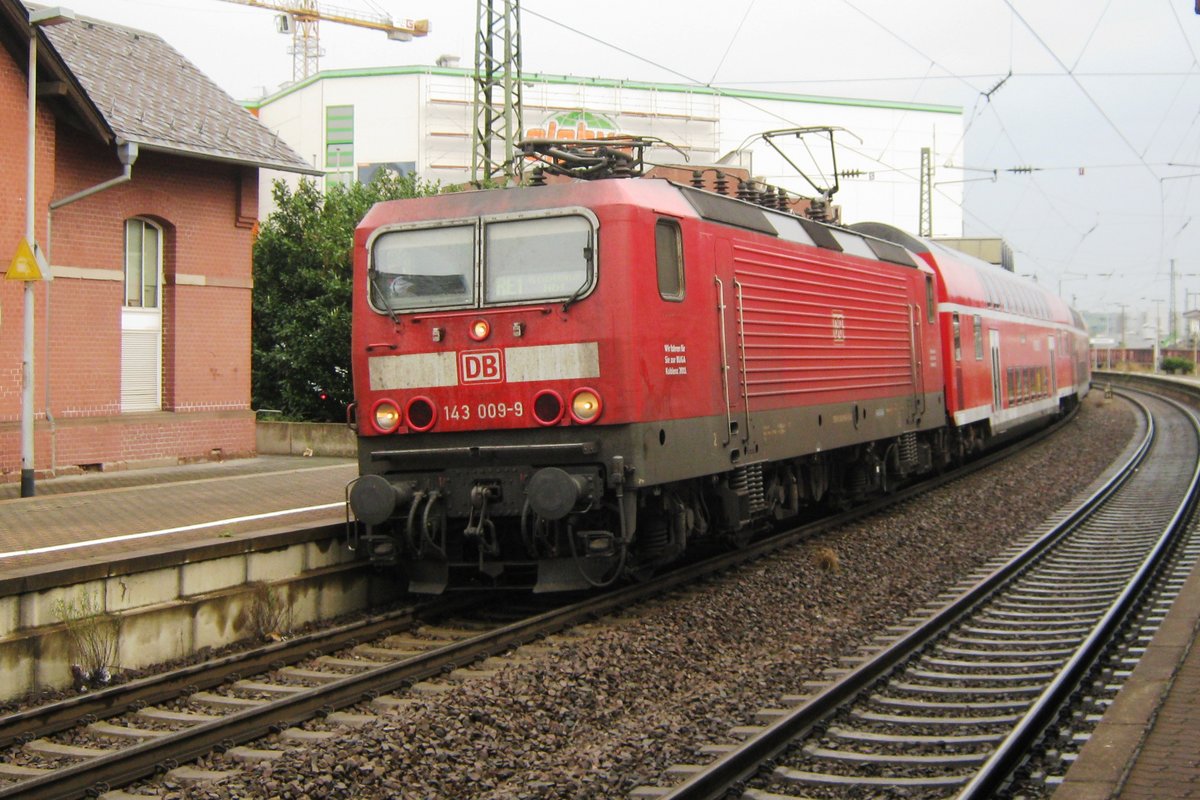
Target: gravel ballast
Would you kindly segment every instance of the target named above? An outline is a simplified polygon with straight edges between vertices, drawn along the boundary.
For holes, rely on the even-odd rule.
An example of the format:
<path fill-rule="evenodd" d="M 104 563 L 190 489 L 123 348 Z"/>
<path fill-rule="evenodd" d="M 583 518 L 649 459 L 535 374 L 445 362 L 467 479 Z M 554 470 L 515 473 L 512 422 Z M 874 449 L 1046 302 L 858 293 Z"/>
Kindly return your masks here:
<path fill-rule="evenodd" d="M 942 591 L 1043 521 L 1089 485 L 1127 445 L 1136 425 L 1127 405 L 1091 394 L 1077 418 L 1055 437 L 986 471 L 774 557 L 555 639 L 554 649 L 433 696 L 425 696 L 358 729 L 336 728 L 335 738 L 287 752 L 275 761 L 244 765 L 242 773 L 219 784 L 168 787 L 167 796 L 195 798 L 616 798 L 642 784 L 662 782 L 663 771 L 673 764 L 707 762 L 702 746 L 732 742 L 730 727 L 752 724 L 755 710 L 778 706 L 781 695 L 803 693 L 803 684 Z M 232 768 L 228 756 L 210 756 L 199 765 L 206 768 Z"/>

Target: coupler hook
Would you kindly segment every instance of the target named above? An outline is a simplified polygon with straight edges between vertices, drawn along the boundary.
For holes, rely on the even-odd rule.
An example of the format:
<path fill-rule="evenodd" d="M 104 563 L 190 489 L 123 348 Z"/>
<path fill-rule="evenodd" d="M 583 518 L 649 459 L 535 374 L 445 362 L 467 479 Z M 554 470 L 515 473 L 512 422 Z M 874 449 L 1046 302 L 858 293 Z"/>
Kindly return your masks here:
<path fill-rule="evenodd" d="M 499 546 L 495 531 L 495 525 L 488 517 L 488 501 L 498 499 L 499 491 L 497 486 L 485 484 L 478 484 L 472 487 L 470 494 L 471 507 L 464 532 L 465 536 L 478 538 L 481 556 L 486 555 L 494 556 L 499 555 Z"/>

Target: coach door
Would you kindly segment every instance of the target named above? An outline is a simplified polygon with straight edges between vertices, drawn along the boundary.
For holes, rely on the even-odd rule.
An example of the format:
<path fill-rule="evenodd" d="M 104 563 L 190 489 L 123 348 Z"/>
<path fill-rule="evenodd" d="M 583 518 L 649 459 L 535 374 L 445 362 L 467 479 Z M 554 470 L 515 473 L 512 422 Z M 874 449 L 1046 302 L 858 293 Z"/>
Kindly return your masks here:
<path fill-rule="evenodd" d="M 1048 338 L 1048 348 L 1050 364 L 1050 375 L 1049 379 L 1050 389 L 1050 397 L 1057 398 L 1057 381 L 1056 358 L 1056 335 L 1050 335 Z"/>
<path fill-rule="evenodd" d="M 992 377 L 993 401 L 993 410 L 998 410 L 1002 408 L 1001 379 L 1000 350 L 1000 332 L 996 330 L 989 330 L 989 337 L 990 349 L 991 355 Z"/>

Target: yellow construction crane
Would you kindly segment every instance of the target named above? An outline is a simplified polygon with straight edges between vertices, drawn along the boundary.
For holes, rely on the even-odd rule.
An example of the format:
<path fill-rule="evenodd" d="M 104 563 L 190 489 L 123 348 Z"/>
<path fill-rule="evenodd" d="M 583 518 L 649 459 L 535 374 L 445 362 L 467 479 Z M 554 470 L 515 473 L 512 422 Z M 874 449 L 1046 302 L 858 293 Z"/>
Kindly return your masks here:
<path fill-rule="evenodd" d="M 408 41 L 413 38 L 427 35 L 430 27 L 428 20 L 394 20 L 386 14 L 365 14 L 351 10 L 331 6 L 311 0 L 293 0 L 289 2 L 269 2 L 265 0 L 222 0 L 228 2 L 280 12 L 277 17 L 277 31 L 292 34 L 293 82 L 299 81 L 319 71 L 320 48 L 318 26 L 319 21 L 333 22 L 382 31 L 392 40 Z"/>

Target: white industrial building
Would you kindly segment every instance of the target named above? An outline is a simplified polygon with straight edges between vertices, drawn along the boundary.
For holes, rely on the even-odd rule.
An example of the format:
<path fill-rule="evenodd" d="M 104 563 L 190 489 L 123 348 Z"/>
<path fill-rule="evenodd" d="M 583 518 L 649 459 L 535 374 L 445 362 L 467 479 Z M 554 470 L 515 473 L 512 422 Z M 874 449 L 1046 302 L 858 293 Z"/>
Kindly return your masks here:
<path fill-rule="evenodd" d="M 933 180 L 932 219 L 934 236 L 962 236 L 961 175 L 946 165 L 963 164 L 963 117 L 960 107 L 780 93 L 714 89 L 698 86 L 536 74 L 523 75 L 523 119 L 526 137 L 569 138 L 620 133 L 657 137 L 680 148 L 688 159 L 665 147 L 653 150 L 647 160 L 698 167 L 720 163 L 747 167 L 753 176 L 809 197 L 817 193 L 776 151 L 755 136 L 763 131 L 800 127 L 834 127 L 840 190 L 834 198 L 844 221 L 879 220 L 918 232 L 921 150 L 930 148 Z M 325 181 L 368 180 L 380 166 L 450 185 L 470 180 L 474 89 L 471 70 L 446 65 L 324 71 L 251 104 L 262 122 L 325 174 Z M 831 184 L 833 170 L 827 139 L 820 136 L 778 140 L 782 152 L 822 187 Z M 296 176 L 268 173 L 263 178 L 296 181 Z M 263 202 L 270 203 L 272 193 L 263 191 Z"/>

